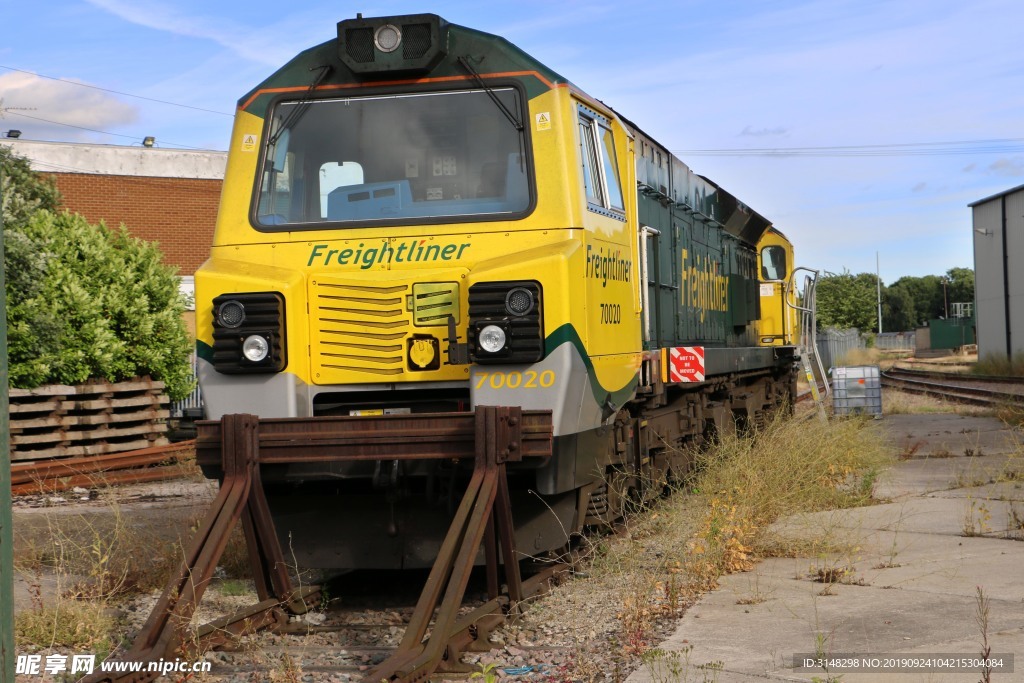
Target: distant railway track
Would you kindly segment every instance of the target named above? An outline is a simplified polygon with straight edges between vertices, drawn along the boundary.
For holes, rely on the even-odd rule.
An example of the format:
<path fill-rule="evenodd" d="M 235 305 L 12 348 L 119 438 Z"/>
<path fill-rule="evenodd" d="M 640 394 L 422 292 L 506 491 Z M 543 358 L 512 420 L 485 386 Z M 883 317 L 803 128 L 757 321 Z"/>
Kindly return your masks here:
<path fill-rule="evenodd" d="M 881 374 L 882 385 L 908 392 L 925 395 L 965 404 L 994 407 L 1004 405 L 1024 405 L 1024 378 L 993 376 L 971 375 L 955 373 L 894 368 Z"/>

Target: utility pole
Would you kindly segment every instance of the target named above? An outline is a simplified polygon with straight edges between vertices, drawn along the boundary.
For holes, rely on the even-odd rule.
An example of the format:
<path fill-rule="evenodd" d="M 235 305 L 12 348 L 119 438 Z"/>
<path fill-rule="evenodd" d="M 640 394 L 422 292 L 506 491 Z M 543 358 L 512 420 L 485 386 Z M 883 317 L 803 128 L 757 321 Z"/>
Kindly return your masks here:
<path fill-rule="evenodd" d="M 876 272 L 877 300 L 878 322 L 878 333 L 882 334 L 883 330 L 882 323 L 882 311 L 881 298 L 880 261 L 879 252 L 876 250 Z"/>

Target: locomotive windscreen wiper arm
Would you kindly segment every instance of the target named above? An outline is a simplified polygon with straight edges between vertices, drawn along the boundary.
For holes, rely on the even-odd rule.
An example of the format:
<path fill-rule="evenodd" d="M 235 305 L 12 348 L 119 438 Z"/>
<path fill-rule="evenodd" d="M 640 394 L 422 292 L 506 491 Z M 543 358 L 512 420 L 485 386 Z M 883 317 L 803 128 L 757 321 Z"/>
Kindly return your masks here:
<path fill-rule="evenodd" d="M 490 86 L 486 83 L 482 77 L 470 63 L 466 57 L 460 56 L 458 61 L 468 73 L 472 75 L 478 84 L 487 94 L 505 116 L 512 124 L 519 134 L 519 162 L 521 171 L 525 169 L 525 153 L 526 149 L 524 128 L 523 124 L 516 116 L 498 97 Z"/>
<path fill-rule="evenodd" d="M 515 128 L 518 132 L 522 133 L 524 128 L 522 123 L 517 119 L 515 115 L 495 94 L 491 88 L 469 62 L 466 57 L 460 56 L 457 61 L 472 75 L 479 85 L 499 108 Z"/>
<path fill-rule="evenodd" d="M 268 152 L 273 150 L 282 133 L 294 126 L 309 108 L 314 90 L 318 87 L 332 70 L 331 65 L 323 65 L 309 69 L 320 69 L 320 73 L 310 85 L 295 107 L 284 120 L 275 132 L 272 133 L 268 141 Z"/>

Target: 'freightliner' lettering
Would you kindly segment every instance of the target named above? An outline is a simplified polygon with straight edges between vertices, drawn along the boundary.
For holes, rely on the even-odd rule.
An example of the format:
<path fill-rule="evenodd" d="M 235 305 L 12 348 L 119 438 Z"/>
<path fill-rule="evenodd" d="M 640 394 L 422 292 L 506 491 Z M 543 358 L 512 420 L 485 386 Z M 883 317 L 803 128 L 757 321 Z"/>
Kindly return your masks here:
<path fill-rule="evenodd" d="M 588 243 L 587 248 L 586 264 L 587 276 L 602 280 L 602 287 L 606 287 L 609 280 L 616 282 L 629 282 L 631 262 L 627 258 L 623 258 L 619 248 L 606 254 L 602 246 L 595 255 L 591 246 Z"/>
<path fill-rule="evenodd" d="M 314 244 L 306 266 L 358 265 L 360 269 L 368 269 L 376 265 L 387 263 L 410 263 L 459 260 L 471 243 L 439 245 L 440 244 L 427 244 L 427 240 L 414 239 L 398 243 L 396 247 L 388 244 L 366 248 L 363 242 L 357 248 L 333 249 L 327 244 Z"/>

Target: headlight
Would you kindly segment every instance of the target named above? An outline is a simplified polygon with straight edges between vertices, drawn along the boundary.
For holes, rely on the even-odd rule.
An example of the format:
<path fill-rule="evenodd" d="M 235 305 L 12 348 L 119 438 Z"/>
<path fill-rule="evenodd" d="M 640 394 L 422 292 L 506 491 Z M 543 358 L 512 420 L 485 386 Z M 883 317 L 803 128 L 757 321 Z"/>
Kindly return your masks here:
<path fill-rule="evenodd" d="M 376 46 L 381 52 L 390 53 L 394 51 L 400 46 L 402 35 L 401 30 L 396 26 L 389 24 L 385 24 L 376 29 L 374 36 L 374 41 Z"/>
<path fill-rule="evenodd" d="M 489 353 L 498 353 L 505 347 L 506 341 L 506 335 L 503 329 L 496 325 L 487 325 L 481 329 L 478 339 L 481 348 Z"/>
<path fill-rule="evenodd" d="M 245 338 L 242 347 L 243 356 L 250 362 L 257 363 L 264 361 L 268 356 L 270 349 L 270 343 L 263 335 L 254 334 Z"/>

